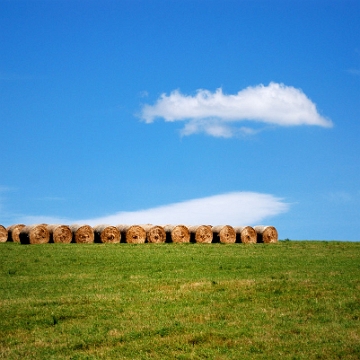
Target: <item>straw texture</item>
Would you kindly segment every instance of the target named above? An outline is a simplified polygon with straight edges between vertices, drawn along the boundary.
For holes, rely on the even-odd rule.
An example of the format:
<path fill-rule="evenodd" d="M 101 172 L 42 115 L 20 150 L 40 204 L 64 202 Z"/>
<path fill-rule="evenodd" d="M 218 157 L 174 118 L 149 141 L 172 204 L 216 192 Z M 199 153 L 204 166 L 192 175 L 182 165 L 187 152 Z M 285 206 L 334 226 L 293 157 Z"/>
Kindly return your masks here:
<path fill-rule="evenodd" d="M 120 243 L 121 238 L 121 234 L 119 230 L 114 226 L 110 225 L 102 224 L 94 227 L 95 241 L 95 242 L 102 243 Z"/>
<path fill-rule="evenodd" d="M 166 235 L 167 240 L 168 242 L 179 243 L 186 243 L 190 242 L 190 233 L 188 229 L 185 225 L 165 225 L 164 228 Z"/>
<path fill-rule="evenodd" d="M 133 244 L 138 244 L 145 243 L 146 239 L 146 232 L 142 226 L 138 225 L 118 225 L 117 228 L 120 231 L 121 235 L 121 239 L 124 239 L 126 243 Z"/>
<path fill-rule="evenodd" d="M 147 225 L 142 225 L 142 226 L 146 232 L 146 238 L 148 243 L 164 243 L 166 240 L 166 234 L 164 228 L 158 225 L 146 224 Z"/>
<path fill-rule="evenodd" d="M 235 231 L 233 227 L 229 225 L 219 225 L 217 226 L 213 226 L 212 228 L 214 240 L 216 242 L 225 243 L 223 244 L 235 243 L 236 241 L 236 235 Z"/>
<path fill-rule="evenodd" d="M 20 237 L 20 242 L 23 244 L 42 244 L 49 243 L 50 239 L 50 233 L 47 228 L 47 224 L 35 224 L 37 225 L 32 225 L 26 226 L 22 228 L 19 235 Z"/>
<path fill-rule="evenodd" d="M 50 233 L 50 242 L 57 243 L 71 243 L 72 241 L 72 232 L 69 226 L 65 225 L 54 224 L 51 224 L 47 225 L 47 228 Z"/>
<path fill-rule="evenodd" d="M 15 225 L 11 225 L 7 228 L 8 232 L 8 241 L 12 241 L 15 242 L 20 243 L 20 233 L 21 229 L 25 227 L 25 224 L 13 224 Z"/>
<path fill-rule="evenodd" d="M 6 228 L 4 226 L 0 225 L 0 243 L 3 243 L 7 241 L 8 239 L 8 232 Z"/>
<path fill-rule="evenodd" d="M 275 227 L 271 226 L 263 225 L 259 225 L 254 227 L 255 232 L 256 230 L 257 236 L 257 242 L 266 243 L 276 243 L 278 240 L 278 233 Z"/>
<path fill-rule="evenodd" d="M 213 234 L 212 229 L 210 225 L 197 225 L 193 226 L 189 226 L 188 229 L 190 233 L 190 240 L 191 242 L 202 243 L 211 243 L 213 239 Z"/>
<path fill-rule="evenodd" d="M 250 226 L 237 226 L 239 227 L 234 227 L 234 229 L 236 233 L 236 241 L 241 243 L 248 244 L 252 244 L 257 242 L 257 234 L 255 230 Z"/>
<path fill-rule="evenodd" d="M 88 225 L 74 224 L 69 226 L 72 232 L 73 236 L 73 241 L 76 243 L 93 243 L 94 241 L 94 232 L 92 227 Z"/>

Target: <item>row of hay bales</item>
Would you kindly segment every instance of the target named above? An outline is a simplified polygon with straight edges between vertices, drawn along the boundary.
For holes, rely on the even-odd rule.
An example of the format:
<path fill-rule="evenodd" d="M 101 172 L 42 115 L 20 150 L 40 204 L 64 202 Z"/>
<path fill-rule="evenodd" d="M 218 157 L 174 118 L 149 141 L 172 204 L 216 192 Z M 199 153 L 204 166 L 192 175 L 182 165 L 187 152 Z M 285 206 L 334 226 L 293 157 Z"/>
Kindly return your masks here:
<path fill-rule="evenodd" d="M 41 224 L 33 225 L 15 224 L 6 228 L 0 224 L 0 242 L 10 241 L 25 244 L 66 243 L 122 243 L 139 244 L 147 242 L 150 243 L 163 243 L 167 242 L 180 243 L 187 243 L 191 242 L 198 243 L 274 243 L 278 241 L 278 233 L 275 227 L 261 225 L 252 227 L 250 226 L 241 226 L 233 227 L 229 225 L 220 225 L 216 226 L 204 225 L 191 226 L 179 225 L 167 225 L 163 226 L 147 224 L 148 225 L 99 225 L 94 227 L 76 224 L 72 225 L 57 225 Z"/>

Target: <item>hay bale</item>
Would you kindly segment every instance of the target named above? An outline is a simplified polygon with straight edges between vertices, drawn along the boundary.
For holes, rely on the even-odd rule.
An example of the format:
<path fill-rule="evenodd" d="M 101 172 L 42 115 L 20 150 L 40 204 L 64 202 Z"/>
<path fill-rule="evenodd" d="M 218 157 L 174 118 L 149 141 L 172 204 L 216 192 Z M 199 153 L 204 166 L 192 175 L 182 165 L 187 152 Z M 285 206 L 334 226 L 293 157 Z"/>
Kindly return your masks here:
<path fill-rule="evenodd" d="M 106 243 L 120 243 L 121 235 L 120 231 L 114 226 L 102 224 L 94 227 L 95 242 Z"/>
<path fill-rule="evenodd" d="M 146 232 L 146 238 L 148 243 L 165 243 L 166 239 L 166 235 L 165 231 L 163 227 L 158 225 L 146 224 L 147 225 L 142 225 L 142 226 Z"/>
<path fill-rule="evenodd" d="M 185 225 L 167 225 L 163 227 L 166 234 L 166 240 L 167 242 L 180 243 L 189 243 L 190 241 L 190 233 L 188 229 Z"/>
<path fill-rule="evenodd" d="M 47 228 L 50 233 L 50 242 L 57 243 L 71 243 L 73 235 L 71 230 L 69 226 L 65 225 L 53 224 L 49 225 L 47 225 Z"/>
<path fill-rule="evenodd" d="M 234 227 L 234 229 L 236 233 L 236 241 L 239 242 L 247 244 L 257 243 L 257 234 L 255 230 L 250 226 L 237 226 L 239 227 Z"/>
<path fill-rule="evenodd" d="M 8 232 L 6 228 L 4 226 L 0 225 L 0 243 L 3 243 L 7 241 L 8 239 Z"/>
<path fill-rule="evenodd" d="M 35 224 L 37 225 L 32 225 L 26 226 L 22 228 L 19 235 L 21 244 L 40 244 L 49 243 L 50 239 L 50 233 L 47 228 L 47 224 Z"/>
<path fill-rule="evenodd" d="M 94 241 L 94 231 L 92 227 L 88 225 L 74 224 L 69 226 L 71 230 L 73 235 L 73 239 L 75 243 L 93 243 Z"/>
<path fill-rule="evenodd" d="M 197 225 L 193 226 L 189 226 L 188 229 L 190 233 L 190 240 L 191 242 L 202 243 L 211 243 L 213 240 L 213 234 L 212 229 L 210 225 Z"/>
<path fill-rule="evenodd" d="M 146 232 L 142 226 L 138 225 L 118 225 L 117 228 L 120 231 L 121 235 L 121 239 L 124 239 L 126 243 L 133 244 L 138 244 L 145 243 L 146 239 Z"/>
<path fill-rule="evenodd" d="M 214 242 L 219 242 L 227 244 L 236 242 L 236 235 L 235 231 L 233 227 L 229 225 L 217 225 L 219 226 L 214 226 L 212 227 L 213 235 Z"/>
<path fill-rule="evenodd" d="M 276 243 L 278 240 L 278 233 L 275 227 L 271 226 L 261 225 L 257 225 L 259 226 L 254 226 L 254 230 L 256 231 L 257 235 L 257 242 L 266 243 Z"/>
<path fill-rule="evenodd" d="M 25 227 L 25 225 L 23 224 L 15 224 L 7 227 L 8 235 L 8 241 L 12 241 L 15 242 L 20 243 L 20 238 L 19 236 L 21 229 Z"/>

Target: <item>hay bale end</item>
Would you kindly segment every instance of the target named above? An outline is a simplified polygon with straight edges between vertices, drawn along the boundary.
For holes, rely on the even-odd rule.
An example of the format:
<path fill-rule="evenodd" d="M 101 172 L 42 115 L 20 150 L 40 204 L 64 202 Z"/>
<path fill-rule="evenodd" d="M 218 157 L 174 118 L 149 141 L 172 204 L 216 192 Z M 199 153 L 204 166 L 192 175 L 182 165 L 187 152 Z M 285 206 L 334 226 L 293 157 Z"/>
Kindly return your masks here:
<path fill-rule="evenodd" d="M 22 228 L 19 235 L 21 244 L 42 244 L 49 243 L 50 239 L 50 233 L 47 228 L 47 224 L 35 224 L 37 225 L 32 225 L 26 226 Z"/>

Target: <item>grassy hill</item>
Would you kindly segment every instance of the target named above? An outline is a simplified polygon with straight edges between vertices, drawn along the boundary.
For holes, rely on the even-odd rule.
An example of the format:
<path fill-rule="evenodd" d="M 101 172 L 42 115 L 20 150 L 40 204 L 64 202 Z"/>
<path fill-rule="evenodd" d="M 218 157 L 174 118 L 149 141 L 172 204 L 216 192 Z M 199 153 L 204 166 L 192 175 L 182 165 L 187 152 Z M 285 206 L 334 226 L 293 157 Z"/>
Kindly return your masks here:
<path fill-rule="evenodd" d="M 282 241 L 277 244 L 233 245 L 212 244 L 206 245 L 192 244 L 182 245 L 170 244 L 156 245 L 152 244 L 134 245 L 125 244 L 107 245 L 54 244 L 25 246 L 13 243 L 0 244 L 0 358 L 5 359 L 325 359 L 360 359 L 360 243 L 340 242 L 310 242 Z"/>

